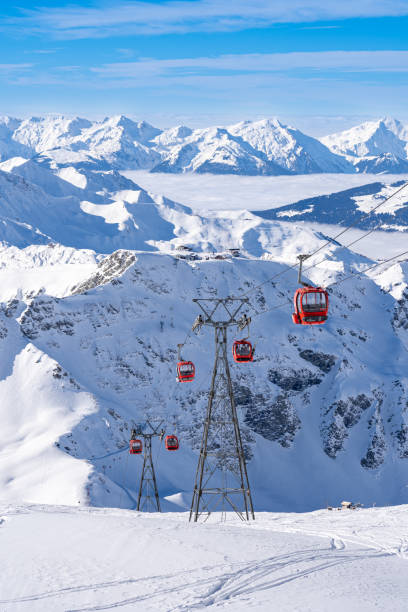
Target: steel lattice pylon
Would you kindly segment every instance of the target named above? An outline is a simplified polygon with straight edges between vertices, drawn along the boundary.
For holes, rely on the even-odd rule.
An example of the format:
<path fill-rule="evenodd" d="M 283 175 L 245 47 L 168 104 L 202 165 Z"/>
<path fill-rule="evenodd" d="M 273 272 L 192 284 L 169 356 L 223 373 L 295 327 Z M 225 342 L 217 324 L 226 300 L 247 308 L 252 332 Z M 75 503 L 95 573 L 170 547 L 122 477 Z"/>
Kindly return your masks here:
<path fill-rule="evenodd" d="M 158 431 L 161 423 L 155 428 L 148 420 L 146 426 L 150 426 L 151 432 L 132 430 L 132 437 L 143 436 L 144 444 L 144 457 L 138 496 L 137 507 L 138 511 L 149 510 L 161 512 L 160 502 L 159 497 L 153 460 L 152 453 L 152 437 L 159 437 L 161 441 L 164 435 L 164 430 Z"/>
<path fill-rule="evenodd" d="M 215 359 L 205 421 L 190 512 L 190 520 L 197 522 L 200 516 L 208 515 L 217 510 L 224 512 L 227 508 L 234 511 L 244 520 L 255 519 L 240 430 L 234 398 L 227 353 L 227 327 L 234 325 L 248 325 L 249 319 L 245 316 L 237 320 L 237 315 L 242 306 L 247 303 L 248 299 L 231 298 L 219 299 L 195 299 L 206 317 L 200 316 L 193 327 L 199 325 L 210 325 L 214 327 L 215 335 Z M 227 314 L 226 320 L 221 321 L 212 319 L 219 311 Z"/>

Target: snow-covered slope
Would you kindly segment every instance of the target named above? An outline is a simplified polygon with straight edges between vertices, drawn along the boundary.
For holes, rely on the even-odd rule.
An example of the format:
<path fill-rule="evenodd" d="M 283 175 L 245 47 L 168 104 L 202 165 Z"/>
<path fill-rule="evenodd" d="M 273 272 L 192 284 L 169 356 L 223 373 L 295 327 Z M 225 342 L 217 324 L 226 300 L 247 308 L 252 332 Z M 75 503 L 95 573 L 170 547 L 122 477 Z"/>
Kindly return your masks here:
<path fill-rule="evenodd" d="M 327 146 L 330 150 L 337 154 L 346 156 L 356 167 L 357 171 L 364 172 L 375 172 L 400 173 L 407 171 L 408 149 L 408 127 L 397 120 L 389 118 L 385 118 L 377 121 L 366 122 L 348 130 L 321 138 L 321 142 Z"/>
<path fill-rule="evenodd" d="M 13 135 L 18 128 L 20 120 L 6 116 L 4 117 L 0 117 L 0 161 L 6 160 L 15 156 L 30 156 L 32 153 L 32 149 L 14 140 Z"/>
<path fill-rule="evenodd" d="M 263 219 L 289 221 L 305 221 L 347 226 L 357 224 L 359 229 L 372 229 L 376 228 L 387 231 L 408 231 L 408 187 L 403 189 L 383 205 L 378 208 L 373 214 L 367 216 L 368 212 L 405 185 L 404 180 L 390 185 L 382 183 L 374 183 L 338 192 L 333 194 L 310 198 L 288 205 L 265 211 L 257 211 L 253 213 Z"/>
<path fill-rule="evenodd" d="M 386 174 L 401 174 L 408 173 L 408 160 L 403 159 L 392 153 L 384 153 L 377 156 L 367 156 L 359 159 L 355 164 L 356 170 L 361 173 Z"/>
<path fill-rule="evenodd" d="M 158 479 L 161 496 L 181 494 L 181 506 L 190 498 L 211 369 L 213 337 L 205 331 L 190 341 L 183 352 L 197 363 L 197 378 L 193 384 L 180 387 L 175 381 L 176 346 L 198 313 L 191 300 L 196 296 L 239 294 L 286 268 L 269 261 L 239 259 L 187 261 L 162 254 L 116 252 L 100 263 L 97 272 L 71 289 L 72 295 L 61 299 L 46 294 L 5 304 L 1 315 L 3 380 L 2 422 L 6 423 L 2 445 L 1 498 L 41 499 L 24 485 L 30 477 L 36 488 L 46 492 L 48 502 L 134 507 L 137 486 L 138 458 L 128 458 L 127 443 L 131 426 L 149 417 L 162 417 L 170 431 L 176 422 L 182 450 L 164 462 L 159 459 Z M 256 360 L 251 366 L 233 365 L 234 388 L 248 454 L 248 467 L 257 509 L 312 509 L 344 497 L 371 503 L 397 503 L 405 498 L 405 460 L 408 442 L 405 407 L 407 376 L 406 298 L 397 303 L 390 295 L 384 295 L 373 279 L 354 280 L 332 291 L 330 320 L 322 329 L 298 330 L 292 326 L 290 298 L 297 284 L 294 270 L 276 284 L 267 284 L 252 294 L 251 303 L 260 312 L 284 301 L 288 305 L 254 318 L 250 336 L 257 342 Z M 55 444 L 80 465 L 84 462 L 88 471 L 78 472 L 75 488 L 55 488 L 47 475 Z M 338 278 L 365 262 L 353 255 L 340 261 L 333 250 L 331 261 L 314 270 L 313 280 L 319 284 Z M 27 387 L 21 384 L 20 360 L 27 371 L 31 395 L 41 398 L 37 425 L 32 432 L 26 401 Z M 287 242 L 287 228 L 275 225 L 274 248 L 279 230 L 286 246 L 300 251 L 307 236 L 303 234 Z M 62 413 L 48 411 L 48 393 Z M 263 238 L 272 242 L 265 223 Z M 34 434 L 42 438 L 44 446 L 35 443 Z M 384 354 L 392 356 L 384 369 Z M 38 469 L 38 461 L 44 461 L 44 471 Z M 53 427 L 54 417 L 62 429 Z M 30 462 L 25 461 L 30 448 Z"/>
<path fill-rule="evenodd" d="M 286 173 L 283 167 L 268 159 L 264 153 L 256 149 L 242 139 L 233 135 L 223 128 L 210 128 L 202 130 L 196 130 L 178 142 L 181 130 L 178 130 L 173 141 L 171 139 L 171 134 L 161 135 L 158 139 L 158 144 L 165 142 L 165 153 L 163 161 L 153 168 L 152 172 L 188 172 L 226 174 L 264 175 L 278 175 Z"/>
<path fill-rule="evenodd" d="M 0 171 L 0 235 L 4 244 L 0 252 L 0 364 L 0 414 L 4 429 L 0 444 L 0 497 L 4 499 L 133 507 L 137 485 L 137 457 L 130 460 L 126 449 L 131 426 L 149 416 L 162 416 L 169 431 L 177 424 L 182 450 L 160 463 L 158 479 L 162 496 L 176 496 L 166 502 L 168 509 L 189 504 L 212 363 L 212 335 L 204 331 L 192 337 L 183 351 L 197 363 L 197 379 L 193 384 L 178 386 L 175 380 L 176 348 L 198 313 L 191 299 L 197 296 L 239 295 L 253 288 L 251 336 L 256 343 L 256 360 L 252 365 L 233 364 L 234 387 L 248 455 L 248 467 L 257 509 L 314 509 L 342 497 L 369 503 L 397 503 L 404 501 L 408 430 L 405 396 L 408 388 L 407 269 L 403 264 L 380 268 L 375 275 L 357 277 L 331 290 L 329 321 L 319 329 L 297 329 L 291 322 L 291 300 L 297 284 L 296 270 L 286 271 L 300 252 L 315 250 L 326 241 L 323 235 L 278 216 L 272 221 L 246 211 L 207 216 L 194 215 L 189 208 L 148 193 L 115 171 L 103 172 L 80 166 L 49 169 L 48 165 L 19 159 L 7 162 Z M 312 282 L 325 285 L 370 265 L 370 261 L 333 244 L 324 252 L 328 259 L 310 271 Z M 342 214 L 369 210 L 373 196 L 382 197 L 391 189 L 380 184 L 347 196 Z M 387 204 L 386 213 L 402 221 L 407 202 L 398 199 Z M 68 487 L 57 487 L 54 465 L 73 474 Z M 241 257 L 232 257 L 225 249 L 240 247 Z M 30 421 L 30 402 L 39 398 Z M 277 273 L 281 274 L 272 284 L 263 282 Z"/>
<path fill-rule="evenodd" d="M 100 252 L 111 252 L 120 247 L 149 250 L 153 248 L 150 243 L 158 241 L 169 241 L 176 237 L 176 226 L 180 225 L 180 217 L 191 217 L 189 209 L 162 197 L 153 198 L 133 182 L 114 171 L 98 172 L 65 168 L 59 173 L 62 178 L 32 161 L 12 165 L 6 164 L 10 172 L 0 171 L 0 240 L 22 247 L 32 244 L 45 244 L 55 242 L 78 248 L 92 248 Z"/>
<path fill-rule="evenodd" d="M 216 520 L 205 524 L 188 524 L 186 514 L 148 516 L 128 511 L 32 505 L 1 505 L 0 510 L 0 561 L 2 568 L 0 576 L 0 605 L 5 612 L 54 612 L 58 610 L 95 610 L 116 609 L 128 611 L 139 609 L 148 612 L 164 612 L 200 609 L 267 612 L 272 609 L 288 612 L 328 612 L 387 610 L 405 612 L 407 597 L 407 506 L 340 512 L 321 511 L 310 514 L 260 514 L 251 527 L 230 516 L 226 525 Z"/>
<path fill-rule="evenodd" d="M 277 119 L 256 121 L 245 121 L 229 127 L 228 129 L 230 133 L 241 138 L 248 143 L 255 149 L 264 153 L 268 159 L 296 174 L 304 174 L 328 172 L 337 173 L 354 171 L 353 166 L 341 156 L 333 153 L 318 140 L 306 135 L 294 128 L 284 125 Z"/>
<path fill-rule="evenodd" d="M 111 167 L 123 169 L 151 168 L 159 162 L 161 156 L 147 145 L 149 140 L 161 132 L 145 122 L 137 123 L 123 116 L 115 116 L 107 119 L 100 123 L 95 123 L 83 131 L 71 144 L 74 151 L 83 150 L 90 153 L 93 157 L 106 161 Z"/>
<path fill-rule="evenodd" d="M 121 114 L 98 121 L 60 116 L 33 117 L 23 120 L 6 117 L 0 118 L 0 161 L 19 156 L 28 159 L 37 154 L 51 166 L 74 166 L 86 164 L 98 170 L 117 169 L 121 170 L 138 169 L 177 173 L 191 172 L 221 174 L 268 175 L 325 173 L 382 172 L 405 172 L 408 146 L 408 129 L 397 120 L 387 119 L 365 123 L 352 129 L 317 140 L 292 127 L 285 125 L 276 118 L 257 121 L 246 121 L 226 127 L 215 127 L 193 130 L 185 126 L 178 126 L 163 130 L 157 128 L 144 121 L 135 122 Z"/>
<path fill-rule="evenodd" d="M 74 139 L 80 135 L 82 130 L 89 128 L 92 124 L 89 120 L 77 117 L 71 118 L 60 116 L 50 116 L 48 117 L 32 117 L 20 122 L 12 137 L 16 141 L 36 152 L 63 146 L 70 144 Z"/>

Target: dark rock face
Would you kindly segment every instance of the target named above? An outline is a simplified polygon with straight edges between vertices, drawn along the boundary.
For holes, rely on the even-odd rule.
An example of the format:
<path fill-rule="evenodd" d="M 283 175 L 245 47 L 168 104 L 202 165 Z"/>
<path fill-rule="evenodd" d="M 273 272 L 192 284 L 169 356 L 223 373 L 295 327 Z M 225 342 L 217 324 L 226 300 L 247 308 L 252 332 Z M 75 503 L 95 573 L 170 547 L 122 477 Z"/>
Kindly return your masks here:
<path fill-rule="evenodd" d="M 35 339 L 39 336 L 40 332 L 47 331 L 54 329 L 66 335 L 74 335 L 74 323 L 67 318 L 60 315 L 57 316 L 55 312 L 55 305 L 59 300 L 55 298 L 35 298 L 22 315 L 20 325 L 23 335 L 31 340 Z"/>
<path fill-rule="evenodd" d="M 392 322 L 393 327 L 395 331 L 400 330 L 408 330 L 408 291 L 405 290 L 401 299 L 398 301 L 394 311 Z"/>
<path fill-rule="evenodd" d="M 19 300 L 17 299 L 12 299 L 5 305 L 4 309 L 4 313 L 6 317 L 11 318 L 15 316 L 17 309 L 19 305 Z"/>
<path fill-rule="evenodd" d="M 282 394 L 273 401 L 268 400 L 262 396 L 255 396 L 254 400 L 248 408 L 244 420 L 245 424 L 252 430 L 266 439 L 277 442 L 283 447 L 289 447 L 293 441 L 296 433 L 300 427 L 300 420 L 295 410 L 286 395 Z"/>
<path fill-rule="evenodd" d="M 284 367 L 286 368 L 272 369 L 268 371 L 268 380 L 282 389 L 282 390 L 287 391 L 300 392 L 313 385 L 319 385 L 322 381 L 322 379 L 311 371 L 307 369 L 296 370 Z"/>
<path fill-rule="evenodd" d="M 361 464 L 364 468 L 369 469 L 376 469 L 383 463 L 386 447 L 385 442 L 383 437 L 376 433 L 373 437 L 371 444 L 366 453 L 365 457 L 361 459 Z"/>
<path fill-rule="evenodd" d="M 351 428 L 358 423 L 362 415 L 372 404 L 372 400 L 364 394 L 360 394 L 355 397 L 350 397 L 345 400 L 340 400 L 330 405 L 324 416 L 329 416 L 327 421 L 324 417 L 321 432 L 323 443 L 323 449 L 328 456 L 334 459 L 342 448 L 345 440 L 348 436 L 347 430 Z"/>
<path fill-rule="evenodd" d="M 328 354 L 317 352 L 310 350 L 303 350 L 298 352 L 301 358 L 311 363 L 321 370 L 322 372 L 327 373 L 332 369 L 334 365 L 336 360 L 335 356 Z"/>
<path fill-rule="evenodd" d="M 404 424 L 402 424 L 399 430 L 396 431 L 394 435 L 396 439 L 399 452 L 399 456 L 402 458 L 408 458 L 408 427 Z"/>
<path fill-rule="evenodd" d="M 114 284 L 121 281 L 118 280 L 118 276 L 122 275 L 136 260 L 135 255 L 129 251 L 123 250 L 118 250 L 102 260 L 98 265 L 98 271 L 86 281 L 73 287 L 71 291 L 72 295 L 83 293 L 101 285 L 111 282 Z"/>

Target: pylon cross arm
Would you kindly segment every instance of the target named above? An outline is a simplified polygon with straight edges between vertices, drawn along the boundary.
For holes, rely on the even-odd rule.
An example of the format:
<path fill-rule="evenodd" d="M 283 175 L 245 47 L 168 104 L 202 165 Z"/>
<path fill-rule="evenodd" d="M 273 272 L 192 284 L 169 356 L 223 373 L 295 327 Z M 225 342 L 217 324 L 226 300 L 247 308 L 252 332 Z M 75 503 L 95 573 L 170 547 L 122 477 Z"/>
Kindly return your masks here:
<path fill-rule="evenodd" d="M 238 313 L 244 305 L 249 303 L 248 298 L 237 298 L 229 297 L 227 298 L 195 298 L 193 300 L 201 309 L 205 316 L 203 324 L 217 326 L 221 326 L 239 324 L 236 318 Z M 214 320 L 214 316 L 221 306 L 229 318 L 222 321 L 218 320 Z M 213 308 L 209 308 L 210 304 Z"/>

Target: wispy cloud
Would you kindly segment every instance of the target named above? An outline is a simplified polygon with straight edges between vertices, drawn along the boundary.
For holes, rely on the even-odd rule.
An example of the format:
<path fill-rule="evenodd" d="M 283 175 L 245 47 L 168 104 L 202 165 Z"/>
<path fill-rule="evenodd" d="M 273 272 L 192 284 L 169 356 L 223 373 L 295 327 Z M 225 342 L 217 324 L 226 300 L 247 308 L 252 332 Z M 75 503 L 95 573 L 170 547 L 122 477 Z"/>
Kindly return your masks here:
<path fill-rule="evenodd" d="M 177 89 L 191 89 L 201 95 L 210 91 L 264 90 L 268 88 L 287 87 L 294 83 L 304 89 L 307 83 L 320 82 L 326 87 L 333 87 L 333 82 L 354 83 L 360 79 L 366 86 L 380 84 L 392 74 L 400 76 L 392 84 L 394 88 L 407 85 L 408 65 L 408 51 L 331 51 L 327 52 L 303 52 L 260 54 L 227 54 L 210 57 L 164 59 L 140 58 L 136 61 L 121 61 L 88 68 L 80 65 L 60 65 L 46 71 L 35 70 L 33 64 L 0 64 L 0 73 L 11 73 L 14 77 L 13 81 L 15 85 L 62 84 L 66 85 L 66 81 L 61 81 L 62 75 L 70 73 L 70 87 L 105 90 L 117 88 L 129 89 L 173 91 Z"/>
<path fill-rule="evenodd" d="M 25 53 L 27 54 L 48 55 L 54 54 L 61 49 L 53 48 L 51 49 L 34 49 L 26 50 Z"/>
<path fill-rule="evenodd" d="M 85 7 L 78 5 L 39 8 L 22 11 L 21 17 L 13 20 L 13 24 L 40 33 L 46 32 L 59 39 L 71 39 L 105 37 L 131 34 L 154 35 L 203 31 L 236 31 L 245 29 L 266 27 L 279 23 L 302 23 L 362 17 L 375 17 L 408 15 L 408 0 L 342 0 L 341 2 L 317 0 L 237 0 L 230 2 L 223 0 L 171 0 L 160 4 L 142 1 L 113 3 L 102 2 L 92 7 Z"/>
<path fill-rule="evenodd" d="M 124 58 L 128 58 L 133 57 L 135 56 L 135 52 L 133 49 L 127 48 L 118 48 L 117 47 L 116 52 Z"/>
<path fill-rule="evenodd" d="M 21 63 L 17 64 L 0 64 L 0 73 L 5 74 L 18 73 L 32 68 L 34 64 L 28 63 Z"/>
<path fill-rule="evenodd" d="M 133 62 L 118 62 L 92 68 L 91 71 L 103 78 L 126 79 L 132 78 L 170 76 L 189 77 L 205 73 L 213 76 L 222 75 L 226 73 L 260 73 L 289 71 L 300 69 L 308 69 L 316 71 L 333 70 L 345 72 L 408 72 L 408 51 L 332 51 L 328 52 L 304 52 L 261 54 L 246 54 L 224 55 L 213 57 L 184 58 L 180 59 L 155 59 L 143 58 Z"/>

